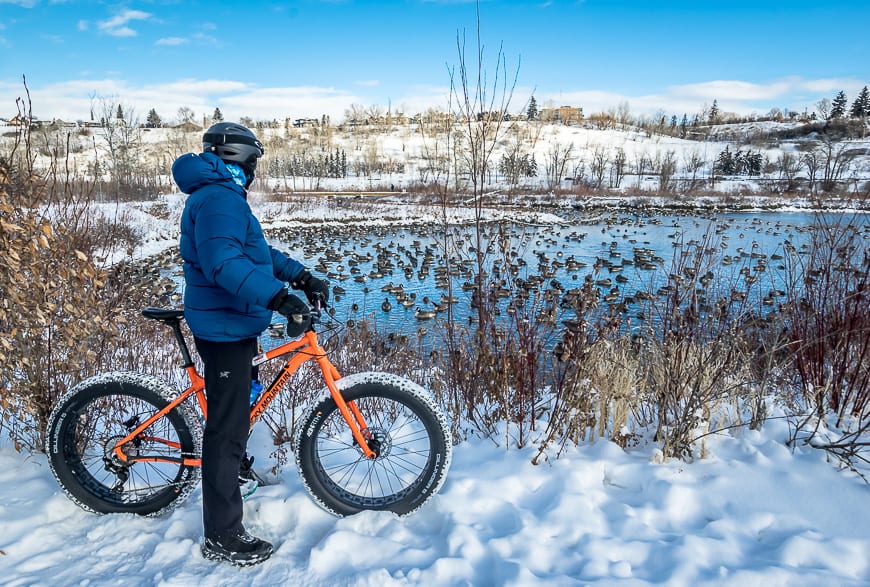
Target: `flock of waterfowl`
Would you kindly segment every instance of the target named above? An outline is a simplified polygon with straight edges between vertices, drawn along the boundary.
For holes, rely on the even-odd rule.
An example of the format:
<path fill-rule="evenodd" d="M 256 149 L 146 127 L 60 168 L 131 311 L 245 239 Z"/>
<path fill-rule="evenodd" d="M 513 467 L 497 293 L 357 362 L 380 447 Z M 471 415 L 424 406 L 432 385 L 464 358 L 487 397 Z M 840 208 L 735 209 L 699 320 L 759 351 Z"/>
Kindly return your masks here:
<path fill-rule="evenodd" d="M 406 228 L 354 225 L 270 229 L 269 241 L 330 280 L 336 314 L 355 320 L 376 313 L 378 320 L 412 332 L 407 319 L 432 320 L 452 306 L 455 317 L 474 321 L 480 300 L 476 285 L 483 280 L 496 303 L 486 306 L 496 313 L 514 313 L 532 297 L 539 301 L 557 301 L 561 307 L 570 307 L 584 287 L 593 284 L 602 307 L 610 305 L 623 312 L 634 306 L 638 320 L 645 317 L 635 304 L 668 294 L 680 284 L 695 287 L 705 303 L 706 289 L 728 282 L 729 295 L 711 296 L 707 308 L 746 299 L 751 287 L 765 285 L 758 301 L 771 306 L 784 292 L 781 280 L 770 275 L 784 269 L 787 258 L 808 248 L 813 216 L 792 214 L 670 215 L 645 216 L 615 212 L 589 219 L 581 215 L 561 225 L 489 227 L 479 242 L 471 228 L 452 228 L 446 236 L 439 227 L 419 226 Z M 143 275 L 161 274 L 155 288 L 163 303 L 180 304 L 180 265 L 175 247 L 149 259 L 138 271 Z M 870 235 L 870 223 L 865 219 L 855 226 L 864 243 Z M 478 252 L 482 261 L 483 273 L 478 273 Z M 697 256 L 686 261 L 686 250 Z M 706 264 L 693 262 L 703 255 Z M 480 252 L 475 243 L 484 243 Z"/>

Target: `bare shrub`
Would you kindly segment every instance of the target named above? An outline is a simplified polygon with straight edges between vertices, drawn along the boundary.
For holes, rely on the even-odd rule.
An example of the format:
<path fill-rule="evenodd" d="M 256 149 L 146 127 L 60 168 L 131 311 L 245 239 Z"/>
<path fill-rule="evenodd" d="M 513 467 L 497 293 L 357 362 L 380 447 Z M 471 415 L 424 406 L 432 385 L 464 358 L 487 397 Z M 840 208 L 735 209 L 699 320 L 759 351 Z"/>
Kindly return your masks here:
<path fill-rule="evenodd" d="M 642 398 L 639 378 L 640 368 L 637 355 L 637 348 L 627 336 L 614 341 L 599 339 L 588 343 L 581 337 L 573 337 L 567 343 L 571 348 L 571 355 L 564 361 L 557 361 L 553 366 L 553 384 L 556 391 L 554 403 L 543 442 L 533 462 L 537 462 L 552 443 L 558 445 L 557 454 L 561 452 L 567 443 L 577 444 L 599 438 L 610 438 L 622 446 L 633 443 L 642 424 Z"/>
<path fill-rule="evenodd" d="M 746 362 L 733 336 L 711 341 L 702 341 L 667 334 L 664 339 L 651 341 L 644 345 L 642 353 L 644 384 L 655 397 L 658 419 L 656 436 L 666 457 L 688 458 L 694 455 L 694 441 L 711 430 L 730 426 L 735 423 L 728 419 L 726 407 L 735 403 L 746 387 L 749 380 Z"/>
<path fill-rule="evenodd" d="M 112 219 L 93 212 L 94 187 L 71 170 L 63 150 L 52 151 L 48 164 L 37 169 L 35 148 L 30 125 L 23 126 L 7 153 L 0 153 L 0 247 L 4 252 L 0 259 L 0 396 L 3 407 L 0 428 L 18 450 L 41 450 L 44 445 L 45 424 L 55 402 L 72 384 L 117 363 L 116 344 L 124 321 L 123 310 L 134 296 L 130 279 L 98 266 L 93 260 L 125 238 L 130 246 L 137 244 L 140 236 L 127 227 L 123 215 Z M 19 100 L 19 112 L 23 120 L 30 120 L 30 103 Z"/>
<path fill-rule="evenodd" d="M 500 302 L 505 304 L 511 319 L 491 320 L 482 328 L 444 330 L 447 353 L 437 361 L 441 383 L 433 382 L 434 386 L 443 387 L 442 396 L 449 412 L 453 415 L 454 433 L 460 438 L 475 432 L 496 439 L 500 425 L 504 424 L 505 446 L 525 446 L 541 412 L 542 395 L 546 380 L 546 366 L 549 356 L 547 349 L 555 328 L 555 303 L 547 288 L 536 288 L 530 291 L 501 284 L 486 290 L 482 296 L 475 295 L 475 304 L 484 307 L 491 316 L 501 313 Z"/>
<path fill-rule="evenodd" d="M 727 275 L 717 274 L 712 268 L 720 266 L 720 250 L 712 224 L 703 239 L 680 244 L 675 250 L 667 283 L 655 292 L 648 292 L 645 313 L 649 318 L 641 328 L 642 350 L 640 354 L 644 386 L 655 406 L 657 440 L 661 442 L 664 455 L 685 458 L 693 456 L 694 442 L 710 428 L 719 428 L 755 418 L 757 385 L 753 387 L 743 325 L 759 314 L 760 296 L 755 293 L 760 287 L 758 276 L 765 268 L 759 264 L 754 269 L 745 264 L 737 270 L 733 281 Z M 725 405 L 737 407 L 731 421 L 726 421 Z M 750 416 L 741 416 L 745 407 L 750 410 Z"/>
<path fill-rule="evenodd" d="M 863 227 L 854 218 L 842 217 L 831 219 L 819 214 L 807 254 L 794 257 L 789 267 L 791 281 L 788 302 L 783 309 L 783 317 L 789 338 L 793 372 L 807 409 L 806 414 L 796 425 L 792 441 L 812 439 L 826 421 L 838 430 L 839 438 L 823 442 L 813 440 L 814 446 L 831 450 L 851 460 L 859 458 L 866 461 L 867 434 L 870 430 L 870 283 L 870 253 L 862 233 Z"/>

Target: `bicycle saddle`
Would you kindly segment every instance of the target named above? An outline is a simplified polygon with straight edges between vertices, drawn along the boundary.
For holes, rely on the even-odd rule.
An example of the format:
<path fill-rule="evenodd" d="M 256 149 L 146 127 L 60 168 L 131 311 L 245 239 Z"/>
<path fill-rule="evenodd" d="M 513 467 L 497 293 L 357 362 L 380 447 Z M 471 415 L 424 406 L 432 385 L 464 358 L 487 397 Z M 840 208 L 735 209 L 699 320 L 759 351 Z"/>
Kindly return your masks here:
<path fill-rule="evenodd" d="M 169 322 L 179 320 L 184 314 L 184 310 L 176 309 L 167 309 L 161 308 L 149 307 L 142 310 L 142 315 L 147 318 L 165 322 Z"/>

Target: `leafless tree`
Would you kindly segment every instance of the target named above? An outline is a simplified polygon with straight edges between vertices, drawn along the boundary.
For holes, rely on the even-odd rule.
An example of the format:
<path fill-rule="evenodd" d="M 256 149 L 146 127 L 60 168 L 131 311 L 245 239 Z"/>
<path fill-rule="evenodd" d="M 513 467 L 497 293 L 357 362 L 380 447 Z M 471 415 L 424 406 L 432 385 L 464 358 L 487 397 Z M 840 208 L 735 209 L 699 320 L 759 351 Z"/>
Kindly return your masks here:
<path fill-rule="evenodd" d="M 552 191 L 556 188 L 564 175 L 566 167 L 573 157 L 573 151 L 574 147 L 573 142 L 565 145 L 555 140 L 551 145 L 549 150 L 545 168 L 546 170 L 546 177 L 548 190 Z"/>
<path fill-rule="evenodd" d="M 848 170 L 856 156 L 856 151 L 849 151 L 849 143 L 835 142 L 825 137 L 820 146 L 823 165 L 822 189 L 827 192 L 835 190 L 837 184 L 844 176 Z"/>
<path fill-rule="evenodd" d="M 573 184 L 576 185 L 583 183 L 585 181 L 586 165 L 585 160 L 579 159 L 573 166 L 572 170 Z"/>
<path fill-rule="evenodd" d="M 515 191 L 519 184 L 520 178 L 522 174 L 520 163 L 529 154 L 527 148 L 525 133 L 527 126 L 514 123 L 509 126 L 507 130 L 506 145 L 503 154 L 503 160 L 510 162 L 503 170 L 507 182 L 511 193 Z"/>
<path fill-rule="evenodd" d="M 779 171 L 780 177 L 780 182 L 783 190 L 787 193 L 792 192 L 796 186 L 795 178 L 800 168 L 800 161 L 793 153 L 785 152 L 776 159 L 775 166 Z"/>
<path fill-rule="evenodd" d="M 107 97 L 100 97 L 96 107 L 101 123 L 100 130 L 108 157 L 109 165 L 109 170 L 115 197 L 121 199 L 122 193 L 133 189 L 135 192 L 136 173 L 139 168 L 141 138 L 138 120 L 132 107 L 122 103 L 115 98 Z"/>
<path fill-rule="evenodd" d="M 815 149 L 805 153 L 801 157 L 801 162 L 804 166 L 806 168 L 810 192 L 815 194 L 817 177 L 819 172 L 822 167 L 822 162 L 820 153 Z"/>
<path fill-rule="evenodd" d="M 642 185 L 643 179 L 647 169 L 651 168 L 651 162 L 648 156 L 644 153 L 640 152 L 635 152 L 633 170 L 637 178 L 637 186 L 639 189 Z"/>
<path fill-rule="evenodd" d="M 504 132 L 505 113 L 509 112 L 509 107 L 516 84 L 519 68 L 518 66 L 512 82 L 508 79 L 506 59 L 500 44 L 496 57 L 493 78 L 488 81 L 484 61 L 484 54 L 480 31 L 479 4 L 475 39 L 476 55 L 469 62 L 466 51 L 466 39 L 464 31 L 457 34 L 458 65 L 450 70 L 450 89 L 451 101 L 456 109 L 458 123 L 457 130 L 461 137 L 461 147 L 454 150 L 470 182 L 471 202 L 474 207 L 476 284 L 478 293 L 487 291 L 486 277 L 488 270 L 485 255 L 488 243 L 484 242 L 484 188 L 494 150 Z M 490 319 L 485 303 L 478 306 L 478 323 L 481 330 L 486 326 Z M 494 117 L 488 113 L 498 113 Z"/>
<path fill-rule="evenodd" d="M 687 188 L 689 190 L 694 190 L 697 186 L 697 173 L 704 167 L 704 161 L 702 156 L 697 150 L 693 150 L 690 154 L 684 154 L 684 166 L 685 172 L 691 176 Z"/>
<path fill-rule="evenodd" d="M 626 154 L 623 148 L 619 147 L 614 155 L 610 168 L 611 169 L 610 178 L 610 186 L 617 189 L 619 188 L 624 177 L 627 158 Z"/>
<path fill-rule="evenodd" d="M 820 119 L 824 120 L 828 120 L 830 115 L 831 103 L 828 98 L 821 98 L 816 104 L 816 111 Z"/>
<path fill-rule="evenodd" d="M 621 127 L 624 130 L 630 125 L 632 121 L 629 103 L 626 101 L 621 101 L 618 105 L 615 111 L 615 115 L 614 117 L 616 121 Z"/>
<path fill-rule="evenodd" d="M 673 188 L 672 180 L 677 166 L 676 157 L 674 151 L 669 150 L 663 155 L 657 155 L 656 159 L 653 165 L 655 171 L 659 177 L 659 185 L 658 187 L 659 193 L 669 193 Z"/>
<path fill-rule="evenodd" d="M 386 120 L 385 111 L 383 107 L 376 104 L 372 104 L 366 108 L 365 113 L 367 123 L 378 132 L 384 133 L 387 127 Z"/>
<path fill-rule="evenodd" d="M 196 115 L 192 109 L 185 106 L 181 106 L 177 111 L 178 125 L 187 125 L 196 124 Z"/>
<path fill-rule="evenodd" d="M 605 148 L 601 145 L 594 145 L 591 151 L 590 172 L 595 189 L 600 189 L 603 183 L 604 173 L 606 168 L 607 156 Z"/>

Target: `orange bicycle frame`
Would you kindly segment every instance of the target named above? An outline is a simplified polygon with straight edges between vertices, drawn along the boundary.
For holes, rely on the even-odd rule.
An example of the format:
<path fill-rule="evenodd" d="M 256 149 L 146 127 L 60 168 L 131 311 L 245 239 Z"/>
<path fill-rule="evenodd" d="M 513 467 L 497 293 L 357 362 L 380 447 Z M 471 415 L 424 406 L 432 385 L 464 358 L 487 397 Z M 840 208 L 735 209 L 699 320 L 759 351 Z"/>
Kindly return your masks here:
<path fill-rule="evenodd" d="M 341 414 L 348 425 L 356 441 L 367 458 L 375 458 L 375 454 L 367 444 L 368 428 L 362 415 L 354 402 L 346 402 L 335 383 L 341 377 L 336 368 L 329 360 L 325 350 L 320 346 L 316 334 L 313 330 L 308 330 L 302 337 L 260 354 L 254 358 L 253 364 L 258 365 L 288 353 L 293 353 L 275 380 L 263 393 L 251 410 L 250 425 L 252 427 L 286 383 L 302 364 L 313 359 L 318 363 L 324 381 Z"/>
<path fill-rule="evenodd" d="M 300 338 L 286 343 L 256 356 L 252 365 L 258 365 L 289 353 L 294 353 L 287 361 L 277 377 L 250 409 L 250 423 L 252 427 L 300 366 L 310 360 L 316 360 L 331 396 L 364 455 L 370 459 L 377 457 L 368 444 L 368 428 L 362 415 L 355 403 L 345 401 L 336 384 L 340 375 L 319 343 L 315 331 L 309 330 Z M 180 460 L 162 456 L 142 456 L 130 458 L 123 451 L 124 445 L 138 437 L 179 448 L 178 443 L 166 439 L 142 435 L 149 426 L 168 413 L 192 394 L 196 395 L 197 404 L 204 419 L 207 419 L 207 402 L 204 380 L 191 363 L 184 367 L 192 384 L 166 406 L 152 415 L 129 432 L 113 449 L 113 454 L 122 462 L 176 462 Z M 201 459 L 181 458 L 181 464 L 200 467 Z"/>

